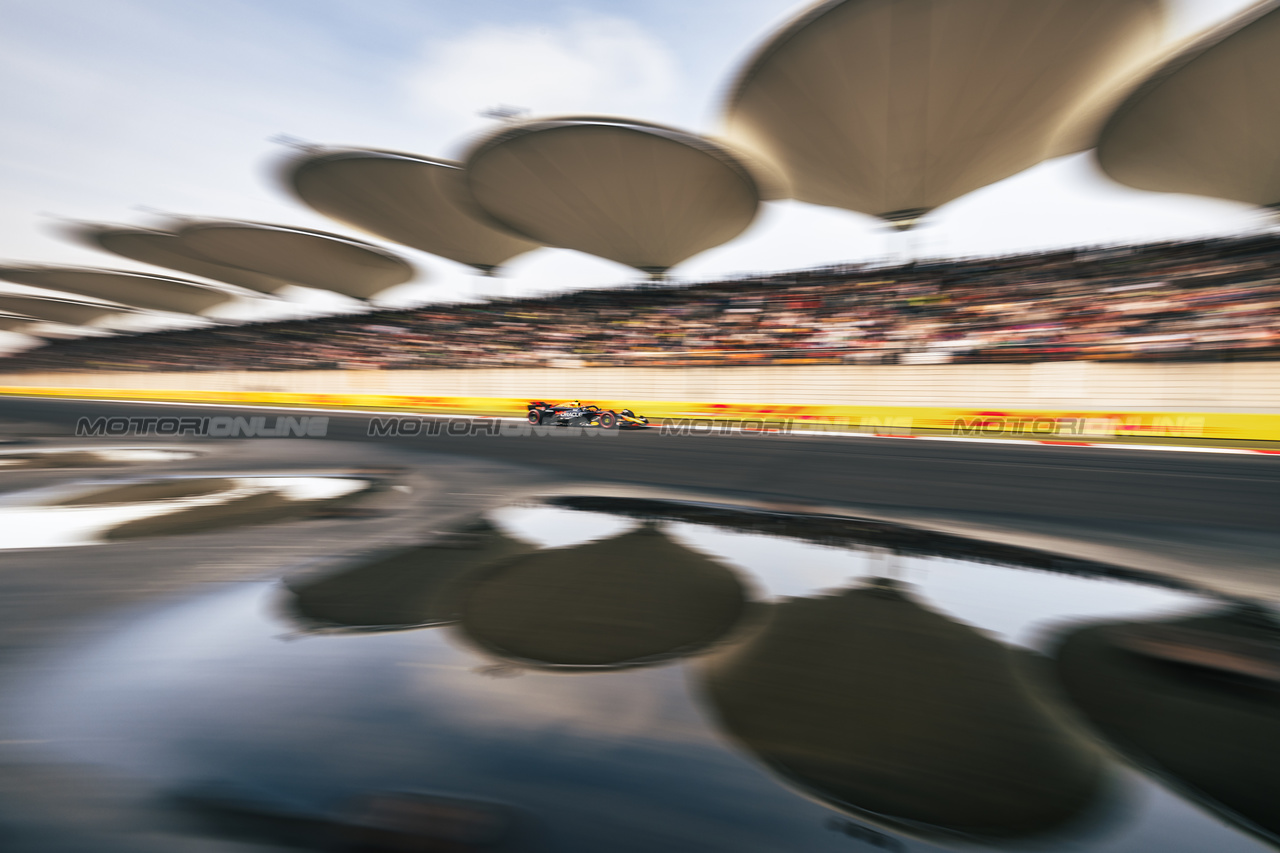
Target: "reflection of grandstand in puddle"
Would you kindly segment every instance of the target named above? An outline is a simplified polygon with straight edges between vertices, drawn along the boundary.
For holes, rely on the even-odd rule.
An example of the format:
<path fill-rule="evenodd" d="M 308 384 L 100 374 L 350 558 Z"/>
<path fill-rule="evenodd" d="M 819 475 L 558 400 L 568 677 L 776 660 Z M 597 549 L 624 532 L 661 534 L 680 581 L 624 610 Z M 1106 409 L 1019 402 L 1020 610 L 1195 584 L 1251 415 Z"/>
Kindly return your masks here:
<path fill-rule="evenodd" d="M 0 510 L 0 523 L 9 531 L 0 548 L 38 548 L 83 545 L 164 536 L 211 532 L 245 526 L 344 514 L 375 486 L 371 481 L 356 477 L 324 475 L 320 476 L 284 476 L 176 477 L 154 480 L 64 484 L 47 489 L 14 494 Z"/>
<path fill-rule="evenodd" d="M 956 836 L 985 841 L 1019 838 L 1047 833 L 1083 816 L 1102 795 L 1104 782 L 1100 757 L 1061 726 L 1023 690 L 1014 674 L 1015 651 L 918 603 L 897 583 L 881 581 L 830 596 L 789 600 L 773 606 L 766 626 L 749 640 L 713 658 L 701 675 L 708 700 L 725 730 L 772 769 L 820 799 L 862 817 L 922 836 Z"/>
<path fill-rule="evenodd" d="M 1273 842 L 1280 843 L 1280 712 L 1280 624 L 1257 610 L 1243 609 L 1208 616 L 1154 623 L 1115 623 L 1081 629 L 1067 636 L 1058 652 L 1057 673 L 1069 699 L 1109 743 L 1126 757 L 1229 820 Z"/>

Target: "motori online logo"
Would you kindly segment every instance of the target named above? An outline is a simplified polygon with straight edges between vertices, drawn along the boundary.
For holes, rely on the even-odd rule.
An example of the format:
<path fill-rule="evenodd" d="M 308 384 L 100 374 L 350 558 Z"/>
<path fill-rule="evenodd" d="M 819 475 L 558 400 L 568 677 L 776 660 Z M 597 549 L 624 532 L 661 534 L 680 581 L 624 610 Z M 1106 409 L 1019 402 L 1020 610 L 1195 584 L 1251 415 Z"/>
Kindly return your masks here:
<path fill-rule="evenodd" d="M 227 416 L 154 417 L 112 417 L 100 416 L 95 418 L 81 417 L 77 420 L 75 436 L 183 436 L 264 438 L 269 437 L 303 437 L 318 438 L 327 436 L 329 417 L 306 416 L 296 417 L 289 416 L 273 417 L 270 426 L 266 416 L 237 417 Z"/>
<path fill-rule="evenodd" d="M 544 425 L 533 425 L 522 419 L 474 418 L 453 417 L 447 418 L 388 417 L 369 419 L 365 436 L 387 438 L 395 437 L 474 436 L 514 437 L 536 435 L 574 436 L 579 435 L 616 435 L 618 431 L 596 427 Z"/>
<path fill-rule="evenodd" d="M 531 424 L 523 419 L 505 418 L 461 418 L 378 417 L 369 419 L 365 433 L 368 437 L 388 438 L 487 436 L 499 437 L 596 435 L 616 436 L 624 432 L 655 432 L 664 436 L 705 436 L 738 433 L 750 435 L 787 435 L 793 432 L 793 421 L 769 422 L 758 420 L 719 420 L 692 418 L 667 419 L 642 429 L 603 428 L 597 425 L 583 425 Z"/>

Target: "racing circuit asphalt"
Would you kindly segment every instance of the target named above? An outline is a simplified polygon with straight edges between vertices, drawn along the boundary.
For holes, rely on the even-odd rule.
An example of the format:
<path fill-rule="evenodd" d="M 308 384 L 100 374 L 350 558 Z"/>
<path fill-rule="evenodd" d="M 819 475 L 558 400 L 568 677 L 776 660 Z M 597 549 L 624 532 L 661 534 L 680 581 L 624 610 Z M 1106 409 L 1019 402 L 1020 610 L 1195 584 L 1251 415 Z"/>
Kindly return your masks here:
<path fill-rule="evenodd" d="M 1275 558 L 1280 554 L 1280 455 L 1143 451 L 1112 447 L 1057 446 L 810 435 L 664 435 L 654 430 L 595 435 L 426 435 L 415 437 L 372 437 L 367 434 L 371 413 L 331 413 L 326 441 L 380 442 L 411 453 L 506 463 L 534 471 L 552 487 L 565 480 L 623 483 L 678 490 L 710 499 L 727 495 L 767 502 L 828 506 L 909 523 L 1181 574 L 1213 573 L 1234 579 L 1225 586 L 1243 591 L 1280 588 Z M 77 418 L 105 416 L 137 417 L 307 414 L 298 410 L 9 398 L 0 401 L 2 419 L 35 437 L 72 438 Z M 262 439 L 266 441 L 316 441 L 322 439 Z M 341 445 L 335 445 L 335 463 L 341 463 Z"/>

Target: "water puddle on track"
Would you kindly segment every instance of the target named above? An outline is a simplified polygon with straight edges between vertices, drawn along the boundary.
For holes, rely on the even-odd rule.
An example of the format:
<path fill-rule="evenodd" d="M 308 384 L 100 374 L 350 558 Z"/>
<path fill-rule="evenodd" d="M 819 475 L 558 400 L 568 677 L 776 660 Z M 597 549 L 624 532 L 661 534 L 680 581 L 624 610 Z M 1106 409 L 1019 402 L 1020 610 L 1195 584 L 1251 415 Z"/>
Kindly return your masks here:
<path fill-rule="evenodd" d="M 1266 666 L 1275 624 L 1256 609 L 1151 577 L 877 524 L 655 500 L 567 498 L 499 509 L 420 548 L 373 554 L 271 583 L 249 583 L 128 617 L 94 643 L 66 653 L 55 672 L 10 697 L 7 732 L 37 743 L 48 759 L 109 768 L 141 784 L 151 809 L 181 816 L 205 835 L 324 850 L 338 838 L 373 849 L 612 851 L 944 850 L 1257 851 L 1280 830 L 1264 791 L 1276 791 L 1280 691 Z"/>

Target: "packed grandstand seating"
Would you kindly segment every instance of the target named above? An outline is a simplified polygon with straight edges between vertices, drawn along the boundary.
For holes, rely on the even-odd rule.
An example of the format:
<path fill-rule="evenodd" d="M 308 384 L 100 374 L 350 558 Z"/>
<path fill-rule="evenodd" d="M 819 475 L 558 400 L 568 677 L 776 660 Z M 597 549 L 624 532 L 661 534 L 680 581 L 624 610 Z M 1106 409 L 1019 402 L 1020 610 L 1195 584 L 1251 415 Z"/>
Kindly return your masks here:
<path fill-rule="evenodd" d="M 442 367 L 643 365 L 666 366 L 802 363 L 915 364 L 1089 360 L 1251 359 L 1280 357 L 1280 236 L 1271 235 L 1118 248 L 1074 250 L 991 259 L 919 263 L 893 267 L 847 266 L 691 285 L 581 291 L 555 297 L 444 305 L 303 320 L 56 342 L 0 361 L 0 372 L 59 370 L 222 370 L 399 369 Z"/>

